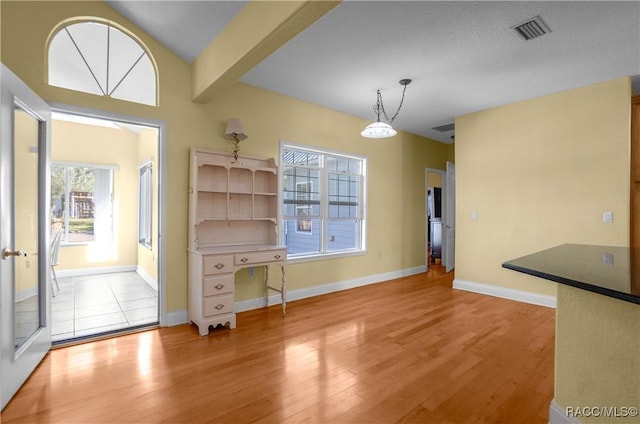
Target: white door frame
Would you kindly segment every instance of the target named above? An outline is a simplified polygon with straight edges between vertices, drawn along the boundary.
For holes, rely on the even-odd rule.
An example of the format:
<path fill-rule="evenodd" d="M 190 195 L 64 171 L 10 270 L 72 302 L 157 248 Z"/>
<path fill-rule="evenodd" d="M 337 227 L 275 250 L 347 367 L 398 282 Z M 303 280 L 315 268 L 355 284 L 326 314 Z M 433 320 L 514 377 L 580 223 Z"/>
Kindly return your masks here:
<path fill-rule="evenodd" d="M 444 186 L 445 188 L 443 196 L 443 244 L 442 242 L 443 258 L 442 263 L 445 267 L 447 273 L 451 271 L 455 268 L 455 238 L 456 216 L 455 210 L 456 206 L 455 189 L 455 164 L 447 160 L 446 166 Z"/>
<path fill-rule="evenodd" d="M 166 137 L 166 122 L 149 118 L 139 117 L 115 112 L 99 110 L 77 106 L 58 103 L 50 103 L 52 111 L 80 115 L 142 126 L 154 127 L 158 129 L 158 192 L 159 196 L 158 207 L 158 269 L 159 313 L 159 326 L 167 326 L 173 324 L 168 319 L 166 309 L 166 207 L 167 202 L 166 183 L 166 148 L 167 144 Z"/>
<path fill-rule="evenodd" d="M 428 235 L 429 228 L 428 227 L 428 186 L 429 188 L 428 179 L 428 174 L 431 173 L 438 174 L 441 176 L 442 184 L 442 198 L 444 201 L 446 187 L 445 184 L 445 171 L 440 169 L 432 168 L 425 168 L 424 177 L 424 184 L 425 204 L 424 202 L 425 209 L 424 213 L 425 231 L 425 255 L 426 269 L 428 270 L 429 266 L 428 253 L 429 246 Z M 445 258 L 441 257 L 441 263 L 443 263 Z M 442 250 L 442 255 L 444 255 L 444 250 Z M 441 212 L 444 213 L 444 210 Z"/>

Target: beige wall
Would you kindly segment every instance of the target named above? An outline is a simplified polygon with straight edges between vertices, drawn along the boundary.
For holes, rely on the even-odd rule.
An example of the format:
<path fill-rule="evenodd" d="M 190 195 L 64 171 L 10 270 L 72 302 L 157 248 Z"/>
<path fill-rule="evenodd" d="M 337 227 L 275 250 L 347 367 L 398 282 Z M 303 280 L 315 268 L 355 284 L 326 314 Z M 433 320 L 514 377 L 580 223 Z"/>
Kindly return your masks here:
<path fill-rule="evenodd" d="M 558 305 L 556 327 L 555 401 L 563 411 L 568 407 L 576 408 L 595 407 L 617 407 L 619 417 L 602 416 L 598 417 L 580 416 L 578 420 L 585 423 L 638 423 L 638 416 L 627 415 L 622 408 L 640 408 L 640 305 L 611 298 L 572 287 L 560 285 L 558 289 Z"/>
<path fill-rule="evenodd" d="M 517 103 L 460 117 L 456 119 L 456 259 L 456 280 L 463 280 L 555 296 L 556 284 L 501 268 L 503 261 L 564 243 L 629 246 L 630 134 L 630 79 L 624 78 Z M 602 223 L 603 211 L 613 211 L 613 224 Z M 476 210 L 479 218 L 473 222 L 470 214 Z"/>
<path fill-rule="evenodd" d="M 167 136 L 167 165 L 166 306 L 168 312 L 185 310 L 187 306 L 187 224 L 188 148 L 193 145 L 226 151 L 230 151 L 230 145 L 223 137 L 226 121 L 232 117 L 240 117 L 244 122 L 250 137 L 241 146 L 241 153 L 278 157 L 280 139 L 367 156 L 369 160 L 368 255 L 291 265 L 287 271 L 287 282 L 290 290 L 425 265 L 424 195 L 424 167 L 444 169 L 446 160 L 453 160 L 453 147 L 401 132 L 393 139 L 378 141 L 364 140 L 359 133 L 367 121 L 242 84 L 235 84 L 206 104 L 191 103 L 191 71 L 189 66 L 103 3 L 97 2 L 4 2 L 0 4 L 2 20 L 2 61 L 46 100 L 151 118 L 166 122 Z M 76 92 L 45 85 L 45 44 L 50 31 L 61 21 L 74 16 L 97 16 L 114 20 L 134 32 L 147 44 L 159 67 L 159 107 L 155 108 Z M 257 274 L 252 280 L 237 283 L 236 300 L 254 298 L 264 293 Z M 249 279 L 244 272 L 239 279 Z"/>
<path fill-rule="evenodd" d="M 441 174 L 433 172 L 427 172 L 427 186 L 430 187 L 442 187 L 442 183 L 443 177 Z"/>
<path fill-rule="evenodd" d="M 94 243 L 75 245 L 62 245 L 59 254 L 59 270 L 124 266 L 135 266 L 137 262 L 137 181 L 138 137 L 136 133 L 123 129 L 107 128 L 55 120 L 52 129 L 52 151 L 51 156 L 53 161 L 73 162 L 115 166 L 119 168 L 113 171 L 113 211 L 114 221 L 113 225 L 114 243 L 108 246 Z"/>

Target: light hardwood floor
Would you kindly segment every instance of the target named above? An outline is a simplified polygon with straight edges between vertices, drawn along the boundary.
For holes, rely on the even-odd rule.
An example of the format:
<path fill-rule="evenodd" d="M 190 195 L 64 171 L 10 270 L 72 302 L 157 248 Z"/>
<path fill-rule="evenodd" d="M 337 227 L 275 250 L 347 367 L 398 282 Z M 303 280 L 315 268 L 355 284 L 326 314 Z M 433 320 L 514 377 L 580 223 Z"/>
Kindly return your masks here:
<path fill-rule="evenodd" d="M 195 326 L 185 325 L 154 330 L 51 351 L 32 376 L 1 414 L 1 422 L 120 423 L 249 423 L 469 423 L 474 422 L 545 423 L 553 389 L 554 310 L 451 289 L 453 273 L 444 274 L 441 267 L 434 267 L 428 273 L 290 303 L 283 319 L 278 306 L 238 314 L 238 326 L 235 330 L 219 329 L 201 338 Z"/>

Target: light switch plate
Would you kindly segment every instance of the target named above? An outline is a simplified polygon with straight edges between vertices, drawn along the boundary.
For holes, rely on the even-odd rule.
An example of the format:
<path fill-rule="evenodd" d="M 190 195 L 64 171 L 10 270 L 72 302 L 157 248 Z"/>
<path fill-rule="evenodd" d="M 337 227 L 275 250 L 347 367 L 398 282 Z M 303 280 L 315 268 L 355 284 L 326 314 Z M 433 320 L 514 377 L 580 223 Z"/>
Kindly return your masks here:
<path fill-rule="evenodd" d="M 606 223 L 612 223 L 613 221 L 613 212 L 604 212 L 603 215 L 603 222 Z"/>

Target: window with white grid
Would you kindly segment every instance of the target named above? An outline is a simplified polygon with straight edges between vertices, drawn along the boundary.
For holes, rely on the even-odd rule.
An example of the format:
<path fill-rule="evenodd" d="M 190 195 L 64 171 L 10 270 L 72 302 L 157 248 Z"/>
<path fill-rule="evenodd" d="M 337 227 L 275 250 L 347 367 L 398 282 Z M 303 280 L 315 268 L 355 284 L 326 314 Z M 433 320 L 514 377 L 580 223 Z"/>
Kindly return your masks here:
<path fill-rule="evenodd" d="M 288 258 L 290 259 L 361 252 L 365 250 L 366 174 L 366 158 L 358 156 L 334 151 L 327 151 L 304 146 L 281 143 L 281 163 L 283 224 L 281 228 L 281 240 L 288 248 Z"/>

